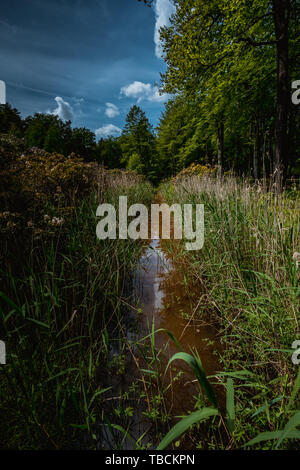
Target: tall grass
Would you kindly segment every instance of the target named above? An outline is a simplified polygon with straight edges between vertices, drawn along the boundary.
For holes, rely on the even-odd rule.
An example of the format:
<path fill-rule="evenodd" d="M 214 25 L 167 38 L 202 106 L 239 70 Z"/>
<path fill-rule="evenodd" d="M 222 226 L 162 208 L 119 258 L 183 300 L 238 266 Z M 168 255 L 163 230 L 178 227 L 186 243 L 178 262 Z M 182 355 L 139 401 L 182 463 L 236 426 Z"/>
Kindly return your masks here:
<path fill-rule="evenodd" d="M 161 190 L 167 203 L 203 203 L 205 210 L 205 241 L 203 249 L 197 252 L 186 252 L 183 259 L 190 279 L 199 283 L 205 292 L 204 300 L 197 305 L 197 315 L 204 315 L 217 325 L 225 347 L 222 360 L 227 371 L 250 370 L 254 375 L 250 382 L 238 381 L 235 395 L 239 412 L 233 437 L 228 444 L 230 448 L 240 447 L 261 432 L 276 432 L 284 426 L 295 410 L 299 409 L 299 395 L 295 399 L 292 410 L 286 407 L 297 373 L 297 367 L 292 362 L 290 353 L 292 342 L 299 337 L 299 267 L 297 262 L 300 245 L 300 203 L 299 192 L 295 187 L 280 194 L 265 190 L 260 184 L 252 185 L 247 181 L 228 176 L 221 180 L 208 175 L 204 177 L 196 176 L 184 176 L 162 185 Z M 265 404 L 264 412 L 251 417 L 257 408 Z M 176 259 L 176 250 L 173 255 Z M 284 445 L 289 445 L 285 440 Z"/>
<path fill-rule="evenodd" d="M 152 187 L 146 183 L 120 173 L 106 178 L 98 187 L 82 197 L 73 197 L 76 203 L 71 215 L 62 227 L 56 227 L 37 237 L 32 237 L 31 246 L 25 257 L 21 255 L 24 241 L 19 240 L 19 246 L 11 245 L 6 254 L 10 260 L 6 269 L 1 270 L 0 314 L 1 320 L 1 339 L 6 342 L 7 364 L 1 367 L 0 382 L 2 424 L 0 428 L 0 441 L 3 449 L 56 449 L 78 447 L 83 435 L 88 437 L 84 444 L 86 448 L 95 446 L 97 427 L 103 411 L 103 399 L 109 392 L 102 379 L 102 369 L 108 353 L 111 339 L 119 333 L 120 318 L 126 313 L 126 281 L 135 264 L 141 248 L 136 242 L 107 240 L 99 241 L 96 237 L 96 206 L 103 201 L 117 205 L 119 195 L 126 194 L 130 204 L 137 202 L 150 203 L 152 196 Z M 44 208 L 49 214 L 57 209 L 46 200 Z M 18 256 L 14 261 L 14 249 Z"/>
<path fill-rule="evenodd" d="M 195 354 L 191 355 L 183 352 L 176 354 L 171 358 L 167 367 L 174 361 L 179 359 L 184 361 L 192 367 L 200 387 L 204 390 L 208 400 L 213 407 L 203 407 L 195 411 L 184 417 L 174 425 L 158 445 L 157 450 L 163 450 L 175 440 L 181 437 L 184 432 L 194 425 L 209 418 L 219 416 L 220 418 L 219 423 L 214 423 L 216 427 L 223 426 L 229 437 L 235 438 L 236 417 L 235 394 L 234 380 L 251 378 L 255 375 L 245 370 L 231 373 L 222 373 L 221 376 L 228 376 L 227 380 L 224 384 L 226 391 L 226 406 L 224 419 L 222 419 L 223 412 L 218 404 L 214 390 L 209 381 L 203 369 L 199 355 Z M 259 433 L 255 438 L 248 442 L 242 446 L 248 448 L 260 443 L 268 443 L 268 448 L 275 449 L 279 448 L 284 444 L 286 440 L 291 440 L 295 441 L 300 439 L 300 431 L 296 428 L 300 426 L 300 411 L 295 411 L 285 424 L 283 428 L 275 431 Z M 295 404 L 295 399 L 300 389 L 300 370 L 299 370 L 293 389 L 283 414 L 288 417 L 289 411 Z M 271 403 L 267 403 L 261 407 L 252 414 L 252 418 L 265 411 L 270 417 L 269 407 L 281 399 L 274 399 Z"/>

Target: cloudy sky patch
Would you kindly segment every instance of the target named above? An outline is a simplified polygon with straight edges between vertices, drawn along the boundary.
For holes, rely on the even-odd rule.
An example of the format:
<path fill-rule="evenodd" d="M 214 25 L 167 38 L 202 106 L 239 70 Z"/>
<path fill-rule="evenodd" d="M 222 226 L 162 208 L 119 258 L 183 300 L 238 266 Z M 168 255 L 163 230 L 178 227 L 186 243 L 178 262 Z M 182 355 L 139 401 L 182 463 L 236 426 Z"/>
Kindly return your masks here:
<path fill-rule="evenodd" d="M 73 119 L 74 114 L 73 110 L 71 106 L 68 102 L 64 101 L 62 97 L 56 96 L 55 100 L 57 104 L 57 108 L 53 111 L 49 113 L 57 116 L 64 121 L 72 121 Z"/>
<path fill-rule="evenodd" d="M 111 103 L 107 102 L 106 105 L 105 115 L 110 118 L 114 118 L 120 114 L 119 108 L 115 105 Z"/>
<path fill-rule="evenodd" d="M 160 95 L 158 87 L 149 83 L 144 83 L 139 81 L 135 81 L 127 86 L 122 87 L 120 92 L 121 96 L 126 96 L 127 98 L 131 98 L 136 99 L 139 104 L 144 100 L 152 102 L 160 103 L 166 101 L 166 95 Z"/>
<path fill-rule="evenodd" d="M 162 57 L 162 47 L 160 39 L 160 28 L 164 26 L 169 24 L 169 19 L 171 15 L 175 12 L 175 8 L 173 3 L 169 0 L 156 0 L 154 5 L 155 11 L 155 17 L 156 17 L 154 37 L 155 47 L 155 53 L 158 59 Z"/>
<path fill-rule="evenodd" d="M 120 135 L 122 131 L 121 129 L 113 124 L 107 124 L 95 130 L 96 137 L 103 138 L 110 136 L 114 136 L 113 137 Z"/>
<path fill-rule="evenodd" d="M 108 119 L 119 129 L 123 128 L 126 115 L 132 105 L 138 102 L 154 126 L 158 123 L 166 96 L 161 97 L 154 84 L 160 80 L 160 73 L 165 71 L 165 63 L 157 58 L 158 39 L 157 34 L 158 28 L 166 22 L 170 6 L 168 0 L 157 0 L 151 9 L 136 0 L 91 0 L 87 2 L 70 0 L 27 0 L 9 0 L 1 3 L 0 36 L 0 79 L 6 82 L 6 101 L 20 111 L 23 117 L 36 113 L 50 112 L 65 120 L 71 119 L 73 127 L 86 127 L 90 129 L 106 129 Z"/>

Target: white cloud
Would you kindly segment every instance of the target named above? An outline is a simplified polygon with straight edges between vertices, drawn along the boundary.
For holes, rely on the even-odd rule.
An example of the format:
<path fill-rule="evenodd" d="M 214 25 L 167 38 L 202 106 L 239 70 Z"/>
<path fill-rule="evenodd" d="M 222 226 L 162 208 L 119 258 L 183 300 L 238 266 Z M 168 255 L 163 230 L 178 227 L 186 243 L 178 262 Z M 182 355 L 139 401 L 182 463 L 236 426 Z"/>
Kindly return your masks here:
<path fill-rule="evenodd" d="M 73 110 L 71 106 L 68 102 L 64 101 L 62 97 L 56 97 L 55 100 L 57 104 L 57 108 L 52 112 L 49 112 L 49 114 L 55 115 L 59 117 L 61 119 L 66 121 L 71 120 L 72 120 L 74 115 Z"/>
<path fill-rule="evenodd" d="M 112 124 L 107 124 L 95 130 L 95 133 L 97 137 L 104 137 L 120 135 L 120 134 L 122 131 L 120 128 Z"/>
<path fill-rule="evenodd" d="M 167 96 L 166 94 L 160 95 L 159 91 L 157 86 L 152 86 L 151 84 L 138 81 L 134 81 L 134 82 L 127 86 L 121 88 L 121 95 L 125 95 L 126 97 L 131 98 L 137 99 L 138 103 L 145 100 L 152 102 L 162 102 L 166 100 Z"/>
<path fill-rule="evenodd" d="M 159 31 L 161 27 L 169 24 L 169 19 L 171 15 L 175 12 L 175 7 L 170 0 L 156 0 L 154 7 L 156 19 L 155 30 L 154 35 L 155 49 L 155 53 L 158 58 L 162 58 L 162 47 L 160 39 L 160 35 Z"/>
<path fill-rule="evenodd" d="M 84 102 L 84 98 L 80 97 L 82 98 L 78 97 L 74 97 L 73 100 L 75 106 L 79 106 Z"/>
<path fill-rule="evenodd" d="M 105 113 L 107 117 L 112 118 L 113 118 L 119 115 L 120 113 L 119 108 L 117 106 L 113 104 L 108 102 L 107 104 L 106 102 L 106 108 Z"/>

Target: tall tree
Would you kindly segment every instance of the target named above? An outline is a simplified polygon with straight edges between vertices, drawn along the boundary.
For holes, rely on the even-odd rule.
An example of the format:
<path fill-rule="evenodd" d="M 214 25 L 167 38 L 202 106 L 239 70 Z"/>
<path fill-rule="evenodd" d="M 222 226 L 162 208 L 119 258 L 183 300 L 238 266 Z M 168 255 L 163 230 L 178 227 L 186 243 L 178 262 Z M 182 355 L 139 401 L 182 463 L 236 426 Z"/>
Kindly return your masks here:
<path fill-rule="evenodd" d="M 257 49 L 261 55 L 267 57 L 267 63 L 274 62 L 274 74 L 276 78 L 276 106 L 274 130 L 275 164 L 278 185 L 283 167 L 287 168 L 289 160 L 287 145 L 287 134 L 288 116 L 290 104 L 289 93 L 289 40 L 291 33 L 291 17 L 296 28 L 294 11 L 299 7 L 299 0 L 234 0 L 230 2 L 223 0 L 212 0 L 208 2 L 204 0 L 174 0 L 176 7 L 176 13 L 172 16 L 170 26 L 163 28 L 161 35 L 164 47 L 164 54 L 167 65 L 167 70 L 163 77 L 163 89 L 171 93 L 185 91 L 207 95 L 214 93 L 212 89 L 207 87 L 208 82 L 216 87 L 224 74 L 227 78 L 228 86 L 236 82 L 233 72 L 240 60 L 249 55 L 251 50 Z M 257 72 L 264 81 L 267 75 L 272 78 L 272 68 L 262 67 Z M 297 36 L 293 37 L 293 45 L 299 47 L 299 27 Z M 220 112 L 222 117 L 230 105 L 226 102 Z M 222 119 L 219 118 L 218 129 L 222 129 Z M 247 81 L 248 77 L 244 74 L 243 81 Z M 242 69 L 238 73 L 242 78 Z M 219 140 L 223 134 L 220 130 Z"/>
<path fill-rule="evenodd" d="M 290 104 L 289 62 L 289 26 L 291 14 L 291 0 L 273 0 L 272 4 L 276 43 L 277 82 L 276 112 L 275 129 L 275 163 L 277 186 L 282 182 L 280 180 L 282 171 L 286 171 L 289 159 L 287 134 L 288 130 L 288 116 Z"/>
<path fill-rule="evenodd" d="M 138 171 L 149 177 L 153 177 L 157 170 L 156 167 L 156 160 L 155 137 L 150 123 L 144 112 L 139 106 L 134 105 L 131 108 L 126 117 L 126 122 L 120 139 L 122 151 L 123 160 L 126 165 L 130 164 L 132 170 L 135 162 L 138 163 Z"/>
<path fill-rule="evenodd" d="M 164 171 L 164 176 L 175 176 L 178 171 L 187 166 L 192 162 L 205 162 L 205 147 L 196 134 L 196 130 L 199 123 L 199 116 L 200 112 L 198 103 L 184 95 L 178 95 L 170 100 L 165 104 L 165 110 L 162 114 L 157 130 L 157 148 Z"/>

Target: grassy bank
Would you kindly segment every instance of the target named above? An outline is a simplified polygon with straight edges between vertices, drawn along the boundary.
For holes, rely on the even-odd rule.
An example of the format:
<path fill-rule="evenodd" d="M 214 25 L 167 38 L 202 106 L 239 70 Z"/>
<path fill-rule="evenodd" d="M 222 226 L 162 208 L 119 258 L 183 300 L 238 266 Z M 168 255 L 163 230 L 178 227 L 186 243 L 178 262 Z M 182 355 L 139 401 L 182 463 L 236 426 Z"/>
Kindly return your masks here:
<path fill-rule="evenodd" d="M 139 302 L 132 318 L 130 277 L 143 250 L 142 244 L 129 240 L 96 240 L 96 207 L 105 202 L 118 206 L 119 195 L 128 195 L 128 205 L 136 203 L 150 204 L 154 194 L 153 187 L 134 172 L 104 169 L 95 163 L 85 163 L 74 155 L 68 157 L 35 149 L 25 149 L 22 141 L 0 135 L 0 210 L 1 267 L 0 276 L 0 339 L 6 342 L 7 365 L 1 365 L 0 386 L 1 415 L 0 440 L 2 449 L 112 449 L 154 447 L 162 440 L 160 448 L 176 444 L 176 448 L 201 449 L 239 449 L 245 446 L 263 449 L 298 447 L 300 417 L 299 406 L 300 373 L 291 359 L 291 345 L 300 335 L 299 320 L 300 206 L 299 191 L 295 186 L 278 195 L 260 185 L 226 175 L 221 181 L 210 168 L 193 166 L 159 187 L 166 203 L 205 204 L 205 242 L 202 250 L 188 252 L 180 242 L 166 241 L 163 245 L 164 254 L 169 253 L 174 272 L 183 273 L 182 278 L 175 275 L 173 288 L 176 304 L 182 301 L 179 295 L 188 296 L 188 309 L 181 312 L 186 325 L 201 329 L 201 319 L 215 326 L 222 372 L 206 379 L 198 357 L 181 353 L 169 362 L 170 382 L 164 374 L 164 350 L 158 351 L 157 333 L 166 335 L 166 330 L 157 332 L 154 322 L 141 332 L 135 320 L 144 308 Z M 170 390 L 184 373 L 175 359 L 185 361 L 192 367 L 202 389 L 188 418 L 169 434 L 167 430 L 175 424 L 168 398 Z M 169 335 L 172 339 L 172 327 L 176 319 L 172 316 L 168 325 Z M 166 298 L 162 309 L 168 309 L 167 290 L 161 289 Z M 257 440 L 249 444 L 257 435 L 268 432 Z M 201 345 L 197 349 L 201 357 Z"/>
<path fill-rule="evenodd" d="M 161 190 L 167 203 L 203 203 L 205 208 L 205 242 L 202 251 L 180 252 L 180 263 L 184 264 L 187 277 L 193 282 L 198 282 L 201 298 L 195 300 L 196 318 L 205 318 L 216 325 L 220 333 L 219 337 L 224 347 L 222 357 L 225 373 L 233 372 L 234 402 L 234 427 L 229 427 L 223 422 L 208 424 L 206 436 L 195 438 L 194 445 L 200 448 L 239 448 L 262 432 L 275 432 L 282 429 L 299 408 L 298 386 L 294 387 L 299 367 L 293 364 L 291 358 L 291 346 L 294 340 L 299 339 L 299 284 L 300 208 L 299 191 L 293 188 L 278 195 L 265 191 L 261 185 L 255 185 L 227 176 L 220 181 L 208 171 L 201 175 L 183 173 L 172 181 L 162 185 Z M 258 448 L 271 449 L 279 442 L 273 437 L 257 444 Z M 294 439 L 287 439 L 280 443 L 280 448 L 294 448 L 298 445 Z M 224 376 L 220 375 L 209 380 L 216 383 L 224 383 Z M 225 430 L 225 438 L 220 440 L 218 429 L 221 425 Z M 175 260 L 178 255 L 170 243 L 171 254 Z M 293 390 L 297 394 L 290 399 Z M 296 429 L 299 422 L 290 428 Z"/>
<path fill-rule="evenodd" d="M 88 437 L 84 447 L 93 447 L 95 427 L 103 410 L 103 398 L 105 390 L 101 377 L 101 371 L 106 360 L 111 339 L 118 334 L 120 321 L 125 312 L 126 280 L 134 266 L 141 248 L 136 242 L 107 240 L 99 241 L 96 237 L 96 209 L 99 203 L 108 202 L 117 205 L 119 195 L 126 194 L 130 204 L 136 202 L 148 204 L 152 197 L 152 187 L 132 172 L 106 171 L 94 164 L 88 164 L 73 156 L 67 158 L 34 149 L 27 152 L 17 140 L 9 142 L 7 138 L 1 141 L 2 176 L 1 181 L 1 247 L 0 338 L 6 342 L 7 364 L 1 367 L 0 384 L 1 419 L 0 436 L 1 447 L 7 449 L 58 449 L 76 446 L 82 433 Z"/>

